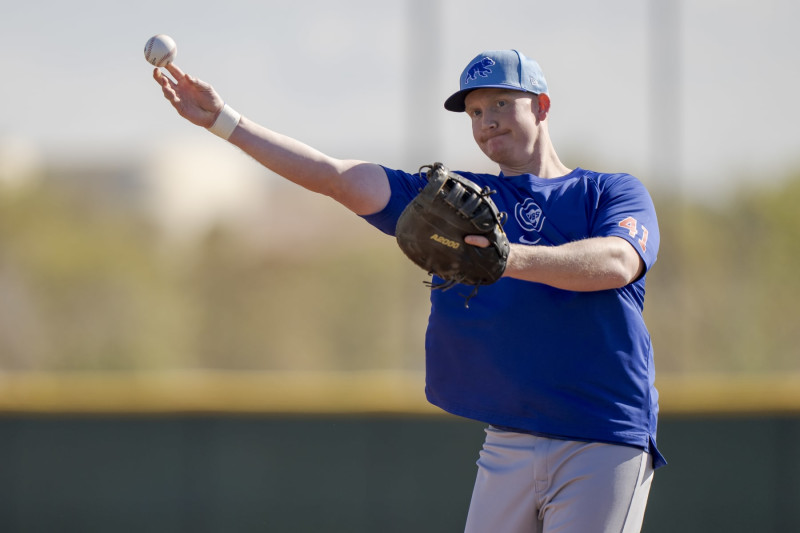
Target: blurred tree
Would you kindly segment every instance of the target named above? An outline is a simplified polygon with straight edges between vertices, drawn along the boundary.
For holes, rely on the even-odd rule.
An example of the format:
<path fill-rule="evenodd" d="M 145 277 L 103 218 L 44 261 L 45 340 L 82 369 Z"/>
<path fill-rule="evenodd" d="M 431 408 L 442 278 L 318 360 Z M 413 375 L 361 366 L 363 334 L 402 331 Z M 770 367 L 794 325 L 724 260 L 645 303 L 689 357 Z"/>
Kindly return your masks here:
<path fill-rule="evenodd" d="M 793 272 L 800 258 L 800 212 L 797 208 L 800 197 L 800 175 L 776 189 L 743 190 L 727 204 L 715 207 L 672 201 L 657 202 L 660 222 L 665 222 L 659 261 L 648 279 L 649 291 L 646 313 L 659 357 L 659 369 L 676 372 L 778 372 L 800 370 L 800 360 L 797 356 L 800 333 L 796 325 L 800 307 L 800 281 Z"/>
<path fill-rule="evenodd" d="M 391 239 L 378 237 L 345 249 L 327 249 L 316 254 L 297 256 L 283 256 L 273 253 L 254 253 L 238 244 L 236 238 L 219 229 L 210 234 L 197 253 L 188 280 L 199 317 L 196 352 L 198 366 L 236 369 L 259 368 L 286 370 L 335 370 L 389 368 L 418 369 L 422 367 L 423 333 L 427 316 L 427 292 L 420 281 L 426 276 L 403 258 Z"/>
<path fill-rule="evenodd" d="M 25 370 L 127 369 L 175 365 L 174 356 L 185 351 L 187 339 L 182 323 L 183 301 L 157 249 L 155 237 L 142 220 L 123 213 L 110 211 L 51 185 L 0 197 L 0 300 L 0 350 L 3 368 Z"/>

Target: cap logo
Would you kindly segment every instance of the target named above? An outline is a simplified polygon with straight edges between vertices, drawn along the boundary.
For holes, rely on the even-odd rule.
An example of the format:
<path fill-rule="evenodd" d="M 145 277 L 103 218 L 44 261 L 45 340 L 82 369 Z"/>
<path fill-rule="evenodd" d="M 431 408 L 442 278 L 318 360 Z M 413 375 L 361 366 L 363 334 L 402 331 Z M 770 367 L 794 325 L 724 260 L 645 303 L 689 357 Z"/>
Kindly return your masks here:
<path fill-rule="evenodd" d="M 467 74 L 463 84 L 467 84 L 471 81 L 476 80 L 478 76 L 486 78 L 492 71 L 489 67 L 495 65 L 495 61 L 488 57 L 485 57 L 469 66 Z"/>

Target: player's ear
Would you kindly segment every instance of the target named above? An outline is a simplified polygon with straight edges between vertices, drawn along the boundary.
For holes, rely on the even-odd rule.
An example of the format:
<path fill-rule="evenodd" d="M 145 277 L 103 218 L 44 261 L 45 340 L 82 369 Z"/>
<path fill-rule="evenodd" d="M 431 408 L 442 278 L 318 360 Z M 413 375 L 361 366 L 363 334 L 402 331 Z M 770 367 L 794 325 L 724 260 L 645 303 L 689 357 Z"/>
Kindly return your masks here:
<path fill-rule="evenodd" d="M 537 95 L 538 111 L 538 115 L 540 119 L 544 119 L 549 112 L 550 106 L 550 100 L 547 94 L 542 93 Z"/>

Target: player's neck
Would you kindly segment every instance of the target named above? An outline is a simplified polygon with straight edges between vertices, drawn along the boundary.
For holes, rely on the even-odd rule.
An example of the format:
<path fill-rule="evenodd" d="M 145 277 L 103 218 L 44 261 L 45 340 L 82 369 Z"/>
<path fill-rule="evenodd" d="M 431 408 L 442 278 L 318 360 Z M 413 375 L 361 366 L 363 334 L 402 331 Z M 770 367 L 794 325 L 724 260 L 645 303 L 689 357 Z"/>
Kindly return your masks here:
<path fill-rule="evenodd" d="M 539 139 L 529 159 L 521 164 L 517 165 L 505 165 L 501 163 L 500 167 L 504 175 L 509 176 L 526 174 L 530 174 L 547 179 L 557 178 L 565 175 L 573 171 L 561 162 L 548 136 Z"/>

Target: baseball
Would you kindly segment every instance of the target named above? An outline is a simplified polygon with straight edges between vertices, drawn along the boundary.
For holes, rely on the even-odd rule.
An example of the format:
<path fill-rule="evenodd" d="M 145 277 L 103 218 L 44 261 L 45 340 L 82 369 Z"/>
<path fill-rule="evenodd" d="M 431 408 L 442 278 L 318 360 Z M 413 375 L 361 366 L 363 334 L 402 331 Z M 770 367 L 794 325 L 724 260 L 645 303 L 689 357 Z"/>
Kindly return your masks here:
<path fill-rule="evenodd" d="M 144 52 L 145 57 L 148 62 L 157 67 L 164 67 L 173 61 L 177 54 L 177 46 L 174 40 L 168 36 L 161 33 L 150 38 L 145 45 Z"/>

